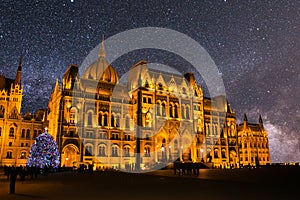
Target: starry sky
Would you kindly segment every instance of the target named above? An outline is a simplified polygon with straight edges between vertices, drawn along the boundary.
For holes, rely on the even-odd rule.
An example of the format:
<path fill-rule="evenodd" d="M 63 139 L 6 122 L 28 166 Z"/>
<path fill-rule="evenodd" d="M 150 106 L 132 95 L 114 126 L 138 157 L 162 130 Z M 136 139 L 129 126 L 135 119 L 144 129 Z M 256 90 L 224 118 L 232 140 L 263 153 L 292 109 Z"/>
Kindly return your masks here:
<path fill-rule="evenodd" d="M 47 108 L 48 101 L 57 77 L 60 81 L 64 72 L 71 63 L 80 65 L 91 50 L 100 43 L 102 34 L 107 38 L 123 31 L 136 28 L 147 27 L 161 27 L 175 30 L 185 34 L 195 40 L 205 48 L 216 64 L 222 76 L 226 90 L 226 94 L 231 106 L 237 112 L 237 122 L 242 122 L 244 113 L 247 113 L 249 122 L 257 123 L 261 113 L 269 137 L 272 162 L 300 161 L 300 130 L 299 126 L 300 110 L 299 106 L 300 74 L 300 46 L 299 42 L 300 28 L 300 2 L 295 0 L 243 1 L 231 0 L 199 1 L 195 0 L 177 1 L 166 0 L 162 1 L 118 1 L 54 0 L 50 1 L 34 0 L 21 1 L 1 0 L 0 5 L 0 74 L 13 79 L 16 73 L 20 52 L 23 52 L 23 70 L 22 83 L 24 87 L 23 105 L 22 112 L 34 112 L 39 108 Z M 173 67 L 182 72 L 187 71 L 193 71 L 193 67 L 188 65 L 184 60 L 170 53 L 157 51 L 138 50 L 112 63 L 120 75 L 128 70 L 130 66 L 139 60 L 144 59 L 150 62 L 159 62 Z"/>

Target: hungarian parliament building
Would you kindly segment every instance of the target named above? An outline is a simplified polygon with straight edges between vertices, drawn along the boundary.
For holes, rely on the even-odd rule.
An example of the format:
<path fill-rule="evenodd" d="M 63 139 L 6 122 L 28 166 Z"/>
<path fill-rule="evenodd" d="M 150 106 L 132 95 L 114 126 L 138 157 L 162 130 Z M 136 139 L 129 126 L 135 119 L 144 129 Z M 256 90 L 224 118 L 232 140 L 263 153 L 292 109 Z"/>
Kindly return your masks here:
<path fill-rule="evenodd" d="M 243 123 L 236 124 L 236 115 L 224 95 L 212 98 L 204 97 L 202 88 L 198 86 L 193 73 L 181 75 L 149 68 L 146 61 L 141 61 L 132 66 L 127 74 L 126 80 L 120 80 L 116 70 L 107 62 L 104 47 L 104 42 L 102 42 L 98 57 L 92 64 L 88 66 L 83 74 L 79 76 L 78 66 L 73 64 L 69 66 L 63 75 L 61 83 L 57 80 L 50 97 L 47 109 L 40 109 L 35 113 L 21 114 L 23 89 L 21 82 L 22 70 L 22 56 L 21 56 L 15 79 L 0 76 L 0 166 L 11 165 L 26 165 L 31 146 L 34 142 L 36 137 L 47 129 L 56 141 L 60 152 L 61 166 L 72 167 L 84 163 L 93 164 L 95 168 L 109 167 L 119 169 L 126 169 L 137 164 L 143 169 L 149 169 L 153 166 L 165 165 L 176 162 L 193 163 L 202 163 L 210 167 L 219 168 L 238 168 L 242 166 L 270 165 L 270 157 L 268 136 L 259 113 L 257 123 L 249 123 L 245 113 Z"/>

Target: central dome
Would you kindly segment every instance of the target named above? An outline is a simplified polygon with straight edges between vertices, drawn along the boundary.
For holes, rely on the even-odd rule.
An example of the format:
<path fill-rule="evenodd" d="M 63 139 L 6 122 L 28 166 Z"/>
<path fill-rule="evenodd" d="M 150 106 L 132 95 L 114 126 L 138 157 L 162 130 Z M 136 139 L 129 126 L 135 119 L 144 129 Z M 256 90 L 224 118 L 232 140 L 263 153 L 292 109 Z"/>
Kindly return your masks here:
<path fill-rule="evenodd" d="M 115 69 L 107 62 L 105 58 L 104 43 L 104 39 L 102 39 L 101 49 L 100 50 L 99 55 L 96 61 L 91 64 L 86 70 L 83 76 L 86 79 L 90 79 L 99 81 L 103 81 L 116 84 L 118 81 L 118 75 Z"/>

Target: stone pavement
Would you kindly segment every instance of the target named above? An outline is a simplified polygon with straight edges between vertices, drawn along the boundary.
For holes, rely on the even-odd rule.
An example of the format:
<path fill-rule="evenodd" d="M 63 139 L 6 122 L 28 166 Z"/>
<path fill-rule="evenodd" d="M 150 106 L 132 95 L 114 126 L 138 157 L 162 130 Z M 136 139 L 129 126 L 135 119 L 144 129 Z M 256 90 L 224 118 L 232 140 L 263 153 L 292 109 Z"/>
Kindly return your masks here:
<path fill-rule="evenodd" d="M 160 170 L 144 174 L 135 174 L 116 172 L 95 172 L 92 174 L 87 173 L 81 174 L 77 172 L 63 172 L 52 174 L 45 176 L 40 175 L 38 179 L 30 180 L 26 176 L 26 180 L 23 184 L 18 180 L 16 184 L 16 194 L 12 195 L 8 194 L 8 182 L 4 176 L 0 176 L 0 200 L 18 199 L 22 200 L 29 199 L 103 199 L 129 199 L 133 200 L 138 199 L 161 199 L 165 200 L 174 199 L 184 199 L 188 198 L 193 199 L 282 199 L 289 199 L 298 195 L 298 184 L 293 184 L 292 181 L 299 181 L 299 168 L 295 169 L 259 169 L 251 170 L 247 169 L 225 170 L 201 169 L 198 177 L 191 175 L 180 176 L 176 175 L 170 170 Z"/>

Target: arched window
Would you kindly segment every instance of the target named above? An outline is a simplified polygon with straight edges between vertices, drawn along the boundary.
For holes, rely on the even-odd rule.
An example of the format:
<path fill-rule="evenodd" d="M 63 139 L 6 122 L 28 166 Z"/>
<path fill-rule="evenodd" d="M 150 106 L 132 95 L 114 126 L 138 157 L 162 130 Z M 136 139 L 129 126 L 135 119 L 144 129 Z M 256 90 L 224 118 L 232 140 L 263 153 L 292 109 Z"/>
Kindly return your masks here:
<path fill-rule="evenodd" d="M 162 109 L 161 110 L 162 116 L 166 116 L 166 111 L 165 113 L 166 105 L 164 101 L 161 105 L 162 105 Z"/>
<path fill-rule="evenodd" d="M 7 157 L 7 159 L 11 159 L 12 157 L 12 151 L 7 151 L 6 159 Z"/>
<path fill-rule="evenodd" d="M 159 101 L 157 101 L 156 106 L 156 114 L 157 116 L 161 116 L 161 109 L 162 107 Z"/>
<path fill-rule="evenodd" d="M 144 157 L 150 157 L 150 148 L 151 147 L 148 146 L 144 147 Z"/>
<path fill-rule="evenodd" d="M 91 126 L 92 124 L 92 113 L 88 113 L 88 125 Z"/>
<path fill-rule="evenodd" d="M 124 151 L 123 154 L 124 157 L 130 157 L 130 147 L 129 146 L 125 146 L 123 150 Z"/>
<path fill-rule="evenodd" d="M 108 115 L 106 112 L 103 116 L 103 126 L 108 126 Z"/>
<path fill-rule="evenodd" d="M 21 153 L 20 159 L 26 159 L 27 157 L 26 156 L 26 152 L 24 151 L 22 152 Z"/>
<path fill-rule="evenodd" d="M 93 147 L 90 145 L 86 145 L 85 148 L 85 156 L 92 156 L 93 154 Z"/>
<path fill-rule="evenodd" d="M 22 129 L 21 136 L 21 138 L 25 138 L 25 129 Z"/>
<path fill-rule="evenodd" d="M 126 141 L 130 141 L 130 134 L 125 134 L 124 137 L 125 142 Z"/>
<path fill-rule="evenodd" d="M 27 129 L 26 133 L 26 137 L 27 139 L 30 138 L 30 129 Z"/>
<path fill-rule="evenodd" d="M 99 113 L 98 116 L 98 126 L 102 126 L 103 125 L 102 118 L 102 113 Z"/>
<path fill-rule="evenodd" d="M 117 115 L 115 119 L 116 122 L 115 127 L 120 127 L 120 117 Z"/>
<path fill-rule="evenodd" d="M 182 94 L 186 94 L 186 88 L 184 86 L 182 89 Z"/>
<path fill-rule="evenodd" d="M 222 152 L 222 158 L 226 158 L 226 150 L 224 149 L 223 148 L 221 154 Z"/>
<path fill-rule="evenodd" d="M 170 117 L 174 117 L 173 112 L 173 108 L 174 110 L 173 106 L 174 105 L 170 103 L 169 106 L 169 115 Z"/>
<path fill-rule="evenodd" d="M 107 137 L 106 132 L 99 132 L 99 139 L 107 139 Z"/>
<path fill-rule="evenodd" d="M 2 128 L 0 126 L 0 138 L 2 134 Z"/>
<path fill-rule="evenodd" d="M 34 130 L 34 133 L 33 138 L 35 139 L 36 138 L 38 134 L 37 135 L 37 130 Z"/>
<path fill-rule="evenodd" d="M 218 153 L 218 149 L 215 149 L 214 152 L 214 158 L 218 158 L 219 157 Z"/>
<path fill-rule="evenodd" d="M 14 137 L 14 129 L 15 128 L 11 127 L 9 133 L 9 137 Z"/>
<path fill-rule="evenodd" d="M 111 116 L 111 127 L 116 127 L 115 124 L 115 119 L 113 113 Z"/>
<path fill-rule="evenodd" d="M 118 157 L 118 146 L 114 145 L 113 147 L 112 145 L 111 152 L 111 156 L 114 157 Z"/>
<path fill-rule="evenodd" d="M 178 105 L 176 103 L 174 106 L 174 117 L 177 118 L 178 118 Z"/>
<path fill-rule="evenodd" d="M 181 107 L 181 118 L 184 119 L 185 119 L 185 106 L 183 104 Z"/>
<path fill-rule="evenodd" d="M 100 148 L 99 149 L 98 156 L 105 156 L 106 155 L 105 152 L 105 147 L 106 146 L 102 145 L 98 147 Z"/>
<path fill-rule="evenodd" d="M 190 119 L 190 115 L 189 112 L 190 108 L 191 107 L 187 106 L 185 112 L 186 110 L 186 119 Z"/>
<path fill-rule="evenodd" d="M 127 115 L 125 118 L 125 128 L 130 128 L 130 119 Z"/>

